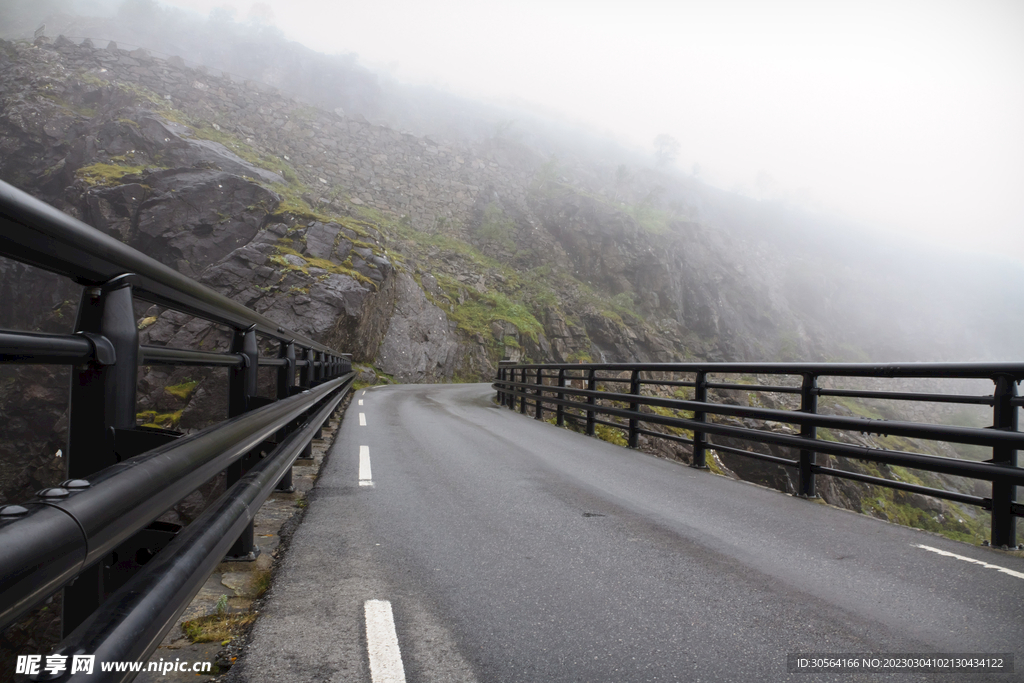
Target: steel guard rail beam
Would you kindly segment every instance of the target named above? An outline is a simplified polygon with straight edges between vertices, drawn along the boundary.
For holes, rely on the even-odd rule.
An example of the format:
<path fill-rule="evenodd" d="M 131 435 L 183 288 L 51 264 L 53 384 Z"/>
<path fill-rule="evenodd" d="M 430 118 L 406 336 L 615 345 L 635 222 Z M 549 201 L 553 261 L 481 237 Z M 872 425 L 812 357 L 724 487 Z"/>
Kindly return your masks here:
<path fill-rule="evenodd" d="M 0 181 L 0 254 L 69 278 L 84 287 L 72 335 L 0 329 L 0 364 L 71 365 L 66 464 L 68 480 L 22 503 L 0 506 L 0 630 L 62 588 L 62 629 L 66 644 L 74 633 L 99 647 L 96 634 L 103 633 L 103 648 L 147 658 L 170 625 L 186 606 L 214 566 L 223 560 L 253 561 L 259 552 L 253 533 L 253 515 L 273 489 L 293 492 L 291 466 L 300 451 L 311 456 L 311 441 L 350 388 L 354 377 L 348 356 L 284 327 L 85 224 Z M 190 366 L 226 369 L 227 419 L 192 436 L 138 424 L 136 395 L 139 365 Z M 217 351 L 142 345 L 134 305 L 137 298 L 230 328 L 230 348 Z M 226 492 L 193 523 L 185 527 L 156 521 L 161 515 L 223 471 L 226 476 Z M 270 396 L 259 394 L 258 368 L 273 368 L 277 391 Z M 280 342 L 276 352 L 262 356 L 257 335 L 264 341 Z M 128 593 L 138 598 L 137 610 L 124 612 Z"/>
<path fill-rule="evenodd" d="M 0 611 L 0 630 L 41 602 L 121 543 L 290 422 L 337 390 L 347 386 L 352 377 L 351 373 L 314 389 L 255 410 L 113 466 L 89 476 L 88 488 L 72 490 L 60 501 L 37 497 L 23 504 L 30 512 L 16 520 L 0 524 Z"/>
<path fill-rule="evenodd" d="M 603 406 L 597 406 L 596 411 L 608 415 L 668 426 L 680 427 L 705 433 L 801 449 L 812 448 L 818 452 L 921 469 L 941 473 L 975 478 L 990 481 L 1005 479 L 1024 486 L 1024 469 L 985 462 L 962 461 L 952 458 L 894 450 L 880 449 L 843 443 L 811 439 L 796 435 L 723 425 Z M 843 429 L 852 429 L 860 432 L 900 434 L 899 431 L 867 427 L 879 421 L 855 418 L 838 418 L 845 420 Z M 506 393 L 522 398 L 536 399 L 536 384 L 504 383 L 505 387 L 519 387 Z M 772 421 L 836 426 L 832 419 L 823 415 L 820 423 L 806 419 L 817 416 L 794 414 L 793 420 L 773 416 Z M 1003 443 L 1024 448 L 1024 434 L 987 433 L 993 437 L 992 442 Z M 793 466 L 799 465 L 798 461 L 742 451 L 737 451 L 742 455 Z M 722 411 L 717 409 L 730 407 L 702 403 L 704 414 L 739 415 L 745 414 L 736 410 Z M 577 390 L 571 393 L 588 395 L 601 394 L 599 398 L 615 401 L 632 398 L 628 395 L 603 392 L 581 392 Z M 541 401 L 558 406 L 577 408 L 585 404 L 568 400 L 545 397 Z M 656 403 L 643 400 L 640 405 L 667 405 L 661 399 Z M 671 436 L 645 430 L 638 430 L 642 433 L 659 437 Z M 627 428 L 627 425 L 599 422 L 617 428 Z M 978 438 L 971 441 L 963 440 L 957 442 L 976 443 L 984 439 Z M 721 445 L 708 444 L 709 448 L 724 449 Z M 676 439 L 682 442 L 692 444 L 692 439 Z M 690 401 L 678 402 L 693 405 Z"/>
<path fill-rule="evenodd" d="M 1016 501 L 1016 487 L 1024 484 L 1024 469 L 1017 466 L 1017 451 L 1024 448 L 1024 435 L 1018 429 L 1018 410 L 1024 404 L 1015 387 L 1024 377 L 1024 363 L 912 363 L 908 364 L 692 363 L 516 364 L 501 362 L 494 385 L 499 403 L 542 420 L 545 411 L 554 412 L 558 426 L 570 420 L 585 427 L 586 435 L 594 435 L 598 424 L 623 430 L 630 448 L 637 448 L 640 434 L 692 446 L 692 467 L 705 468 L 708 449 L 798 469 L 798 496 L 816 497 L 815 475 L 833 476 L 979 506 L 992 512 L 991 544 L 1000 547 L 1016 547 L 1016 517 L 1024 515 L 1024 506 Z M 984 428 L 817 414 L 819 396 L 965 404 L 991 406 L 993 426 Z M 976 479 L 992 483 L 991 498 L 843 470 L 816 463 L 818 453 Z M 820 377 L 991 379 L 996 389 L 988 396 L 824 388 L 817 386 Z M 981 462 L 817 438 L 817 428 L 975 445 L 992 449 L 992 459 Z M 708 399 L 708 389 L 800 395 L 800 409 L 788 410 L 716 403 Z M 707 376 L 734 374 L 781 375 L 801 377 L 800 387 L 708 381 Z M 792 459 L 708 441 L 709 435 L 791 448 L 797 456 Z M 643 395 L 644 386 L 693 388 L 693 399 Z M 756 421 L 740 425 L 707 421 L 709 415 Z M 654 425 L 692 431 L 692 437 L 653 430 Z M 628 385 L 628 392 L 603 390 L 598 384 Z M 795 425 L 799 434 L 770 427 L 776 423 Z M 598 419 L 598 414 L 618 418 L 621 422 Z M 693 380 L 678 379 L 677 374 L 693 374 Z"/>
<path fill-rule="evenodd" d="M 218 499 L 124 586 L 110 596 L 107 601 L 60 644 L 55 653 L 69 655 L 80 652 L 92 653 L 98 661 L 145 661 L 156 648 L 212 572 L 235 538 L 252 519 L 271 492 L 274 485 L 292 464 L 317 427 L 328 418 L 347 393 L 347 386 L 327 402 L 302 430 L 292 435 L 242 478 L 231 490 Z M 56 680 L 89 683 L 111 683 L 131 680 L 133 673 L 96 671 L 92 674 L 66 672 Z"/>
<path fill-rule="evenodd" d="M 320 352 L 334 353 L 330 348 L 304 336 L 290 332 L 273 321 L 181 274 L 150 257 L 25 193 L 0 180 L 0 253 L 15 259 L 70 278 L 83 286 L 100 286 L 120 276 L 127 276 L 136 296 L 156 304 L 236 328 L 244 329 L 255 325 L 258 333 L 283 341 L 293 341 Z"/>

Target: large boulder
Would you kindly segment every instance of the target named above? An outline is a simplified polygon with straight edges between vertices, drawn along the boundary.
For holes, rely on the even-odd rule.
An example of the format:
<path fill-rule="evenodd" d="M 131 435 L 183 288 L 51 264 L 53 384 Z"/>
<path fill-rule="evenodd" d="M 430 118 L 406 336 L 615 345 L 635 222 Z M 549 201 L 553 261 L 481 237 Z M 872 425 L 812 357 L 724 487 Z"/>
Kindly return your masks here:
<path fill-rule="evenodd" d="M 281 200 L 275 193 L 238 176 L 220 171 L 199 169 L 177 169 L 152 173 L 144 181 L 150 188 L 150 195 L 138 208 L 137 226 L 128 241 L 132 246 L 191 277 L 197 277 L 208 266 L 219 261 L 237 248 L 250 242 Z"/>
<path fill-rule="evenodd" d="M 450 380 L 459 359 L 459 340 L 455 332 L 454 327 L 442 310 L 429 301 L 420 287 L 407 273 L 397 274 L 394 307 L 389 326 L 377 357 L 378 367 L 397 381 L 407 383 Z"/>

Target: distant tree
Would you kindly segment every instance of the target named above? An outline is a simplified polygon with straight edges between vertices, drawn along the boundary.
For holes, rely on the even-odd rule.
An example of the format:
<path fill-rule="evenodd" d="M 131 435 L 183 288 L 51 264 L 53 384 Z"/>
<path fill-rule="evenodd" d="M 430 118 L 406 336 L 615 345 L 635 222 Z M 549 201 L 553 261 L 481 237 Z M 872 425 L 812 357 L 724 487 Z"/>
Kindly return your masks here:
<path fill-rule="evenodd" d="M 664 166 L 675 160 L 681 148 L 681 144 L 674 138 L 668 134 L 662 133 L 657 136 L 654 140 L 656 163 L 658 167 Z"/>

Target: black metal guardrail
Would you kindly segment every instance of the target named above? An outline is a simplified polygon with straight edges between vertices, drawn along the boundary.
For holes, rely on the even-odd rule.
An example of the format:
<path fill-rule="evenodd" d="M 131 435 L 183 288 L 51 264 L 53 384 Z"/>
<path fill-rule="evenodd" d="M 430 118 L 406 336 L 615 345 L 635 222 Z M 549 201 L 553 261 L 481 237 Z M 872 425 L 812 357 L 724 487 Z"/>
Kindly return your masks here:
<path fill-rule="evenodd" d="M 0 330 L 0 363 L 72 365 L 66 457 L 68 480 L 20 504 L 0 506 L 0 630 L 63 588 L 63 639 L 58 652 L 96 654 L 100 660 L 143 660 L 149 656 L 225 554 L 231 559 L 256 559 L 252 519 L 272 490 L 292 490 L 291 467 L 297 457 L 310 453 L 312 439 L 350 389 L 353 377 L 349 357 L 292 331 L 0 181 L 0 254 L 70 278 L 84 288 L 73 335 Z M 136 384 L 139 364 L 227 367 L 228 397 L 227 419 L 194 435 L 136 426 Z M 141 345 L 133 303 L 136 298 L 225 326 L 234 332 L 229 353 Z M 226 472 L 227 491 L 185 528 L 156 521 L 163 513 L 222 472 Z M 257 395 L 257 373 L 260 366 L 277 368 L 276 398 Z M 276 357 L 260 357 L 257 337 L 279 344 Z M 135 674 L 95 672 L 88 680 L 129 680 Z M 78 680 L 68 672 L 57 680 Z"/>
<path fill-rule="evenodd" d="M 624 430 L 630 448 L 637 448 L 640 434 L 692 446 L 692 467 L 705 468 L 708 448 L 798 470 L 797 495 L 816 498 L 816 475 L 833 476 L 982 507 L 991 512 L 991 546 L 1016 548 L 1016 516 L 1024 516 L 1024 506 L 1016 501 L 1016 487 L 1024 484 L 1024 469 L 1017 466 L 1017 450 L 1024 447 L 1024 434 L 1018 431 L 1018 410 L 1024 403 L 1017 393 L 1017 385 L 1024 377 L 1024 363 L 799 364 L 789 363 L 521 364 L 501 362 L 494 385 L 499 404 L 543 420 L 545 411 L 554 413 L 558 426 L 570 418 L 592 436 L 598 424 Z M 993 417 L 992 427 L 979 428 L 818 414 L 818 398 L 822 396 L 991 406 Z M 822 465 L 815 460 L 818 453 L 970 478 L 991 482 L 991 498 L 882 478 Z M 955 378 L 992 380 L 995 388 L 991 396 L 824 388 L 818 384 L 822 377 L 869 378 Z M 852 444 L 818 438 L 817 428 L 967 444 L 991 448 L 992 459 L 982 462 Z M 800 407 L 796 411 L 710 402 L 708 389 L 800 395 Z M 712 441 L 715 436 L 791 448 L 798 454 L 793 458 L 754 452 Z M 733 374 L 800 378 L 800 386 L 749 384 L 723 381 Z M 643 394 L 644 387 L 693 389 L 693 400 Z M 746 419 L 745 426 L 709 421 L 709 415 Z M 691 431 L 693 436 L 652 431 L 651 424 Z M 799 433 L 785 433 L 769 427 L 780 424 L 795 425 Z M 608 385 L 628 386 L 624 391 L 606 391 Z M 599 415 L 620 418 L 623 423 L 599 419 Z"/>

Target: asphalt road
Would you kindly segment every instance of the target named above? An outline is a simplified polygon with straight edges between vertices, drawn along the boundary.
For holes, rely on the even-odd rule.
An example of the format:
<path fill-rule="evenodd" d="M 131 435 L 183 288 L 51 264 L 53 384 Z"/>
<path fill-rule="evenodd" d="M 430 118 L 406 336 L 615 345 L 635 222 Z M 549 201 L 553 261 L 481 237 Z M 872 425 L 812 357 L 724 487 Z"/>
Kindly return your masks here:
<path fill-rule="evenodd" d="M 257 624 L 248 651 L 236 671 L 244 681 L 371 681 L 371 660 L 377 681 L 390 680 L 378 652 L 399 653 L 406 681 L 799 681 L 1024 680 L 1024 558 L 975 547 L 717 476 L 569 432 L 494 405 L 488 385 L 407 385 L 369 389 L 355 396 Z M 1009 653 L 1016 654 L 1016 674 L 796 673 L 787 671 L 787 654 Z M 390 602 L 398 648 L 381 646 L 367 604 L 372 599 Z"/>

